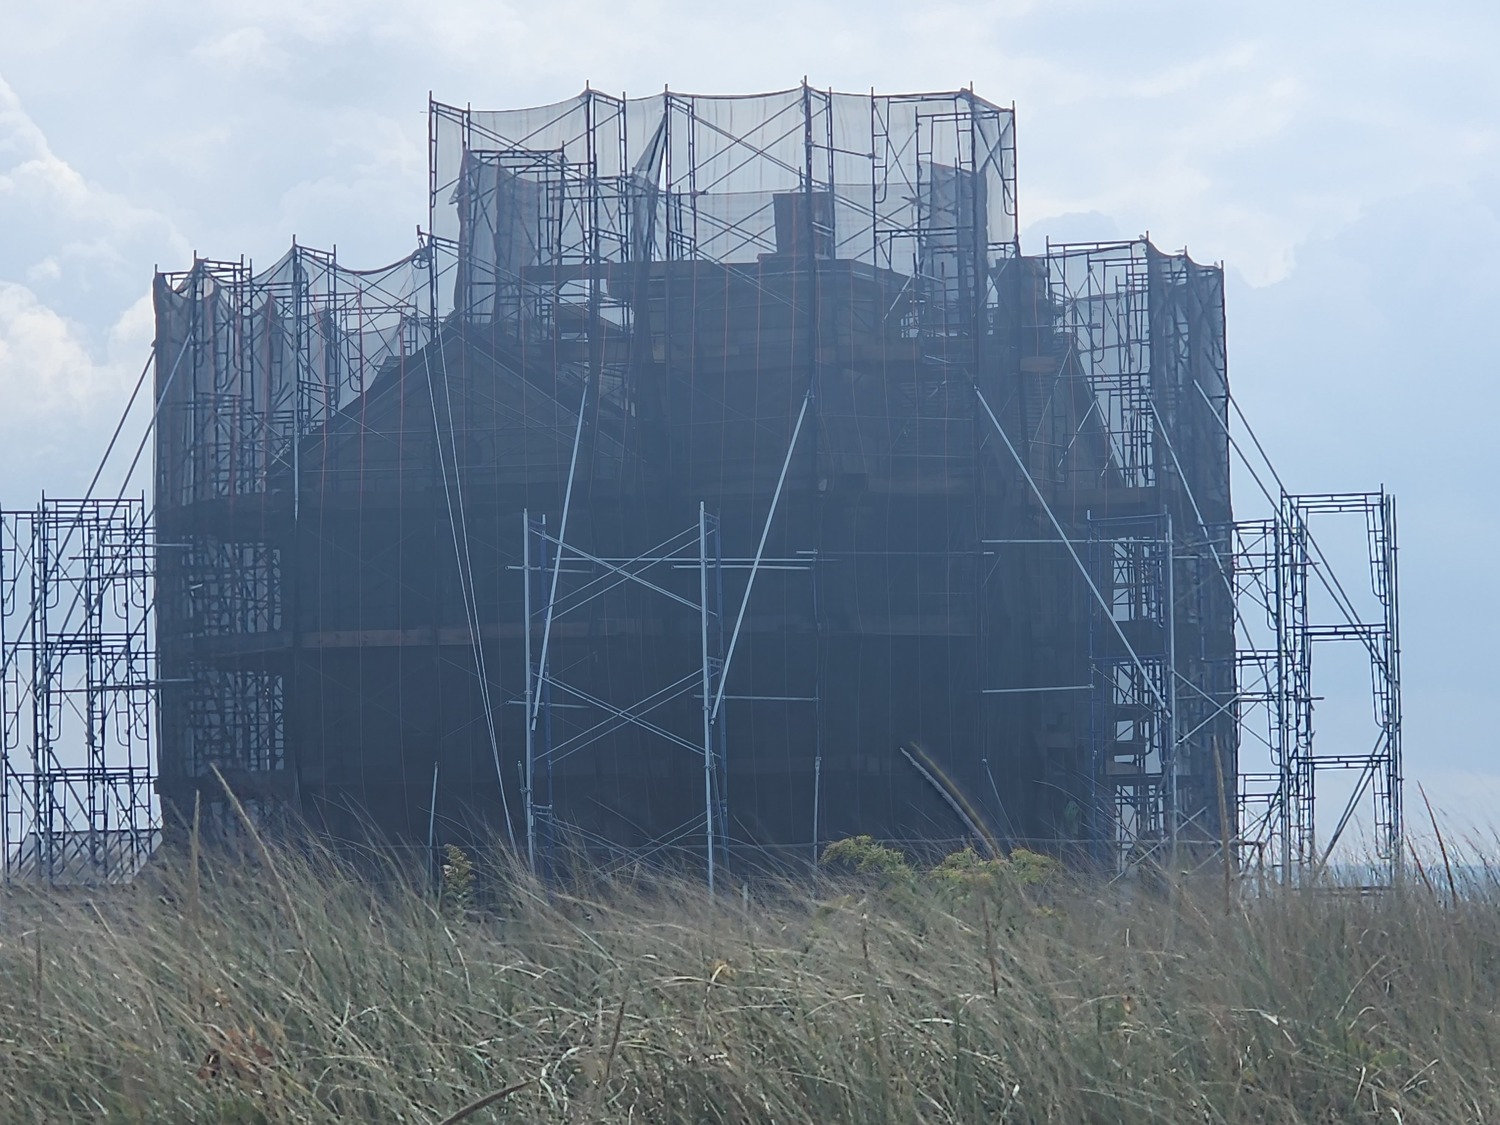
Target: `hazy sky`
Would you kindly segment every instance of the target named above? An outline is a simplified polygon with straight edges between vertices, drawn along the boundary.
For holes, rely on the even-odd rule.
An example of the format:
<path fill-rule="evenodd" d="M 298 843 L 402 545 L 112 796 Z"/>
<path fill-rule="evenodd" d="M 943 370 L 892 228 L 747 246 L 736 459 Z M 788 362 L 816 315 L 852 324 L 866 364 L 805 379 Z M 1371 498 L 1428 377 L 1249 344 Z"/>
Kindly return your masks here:
<path fill-rule="evenodd" d="M 0 504 L 31 505 L 38 490 L 80 493 L 150 347 L 152 267 L 184 268 L 197 253 L 272 262 L 294 235 L 356 267 L 379 265 L 408 251 L 426 209 L 426 95 L 488 109 L 553 101 L 591 84 L 614 92 L 749 92 L 797 84 L 892 92 L 974 85 L 983 97 L 1017 106 L 1023 250 L 1054 240 L 1150 236 L 1228 267 L 1231 384 L 1293 491 L 1392 488 L 1401 509 L 1407 774 L 1461 823 L 1487 823 L 1500 800 L 1491 638 L 1500 622 L 1487 577 L 1500 561 L 1500 526 L 1492 502 L 1500 329 L 1500 4 L 1474 3 L 910 3 L 757 0 L 747 4 L 348 0 L 0 1 Z"/>

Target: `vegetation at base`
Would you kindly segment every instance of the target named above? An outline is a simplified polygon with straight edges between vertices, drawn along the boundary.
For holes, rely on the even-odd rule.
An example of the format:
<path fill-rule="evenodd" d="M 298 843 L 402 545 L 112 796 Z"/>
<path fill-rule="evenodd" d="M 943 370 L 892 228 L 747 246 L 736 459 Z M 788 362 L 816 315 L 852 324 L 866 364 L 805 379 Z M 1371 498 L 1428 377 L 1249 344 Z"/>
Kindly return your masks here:
<path fill-rule="evenodd" d="M 902 886 L 964 894 L 980 890 L 996 891 L 1043 887 L 1061 876 L 1063 867 L 1055 858 L 1023 848 L 1015 848 L 1007 855 L 984 859 L 970 846 L 949 854 L 930 870 L 919 872 L 902 850 L 880 843 L 869 835 L 858 835 L 833 842 L 826 846 L 819 861 L 823 868 L 833 873 L 867 878 L 886 887 Z"/>
<path fill-rule="evenodd" d="M 1032 852 L 992 859 L 964 850 L 927 869 L 864 838 L 832 845 L 817 878 L 725 888 L 714 901 L 696 880 L 627 869 L 568 893 L 454 848 L 442 857 L 439 887 L 395 865 L 375 880 L 328 855 L 260 848 L 168 860 L 136 886 L 88 892 L 8 890 L 0 900 L 0 1121 L 456 1122 L 847 1123 L 979 1122 L 1160 1123 L 1488 1122 L 1500 1120 L 1500 870 L 1463 867 L 1470 884 L 1457 889 L 1428 872 L 1380 895 L 1243 886 L 1227 899 L 1222 880 L 1106 884 L 1079 879 Z"/>

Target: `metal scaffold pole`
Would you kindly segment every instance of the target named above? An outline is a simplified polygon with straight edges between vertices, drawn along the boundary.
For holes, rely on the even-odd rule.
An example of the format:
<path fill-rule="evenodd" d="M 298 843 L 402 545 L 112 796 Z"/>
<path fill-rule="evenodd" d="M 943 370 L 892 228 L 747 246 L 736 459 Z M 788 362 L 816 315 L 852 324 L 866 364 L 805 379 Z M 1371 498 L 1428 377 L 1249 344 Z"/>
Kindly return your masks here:
<path fill-rule="evenodd" d="M 711 612 L 709 605 L 709 567 L 707 518 L 704 506 L 700 502 L 698 529 L 699 559 L 699 597 L 701 648 L 701 685 L 703 733 L 704 802 L 707 886 L 711 896 L 715 889 L 715 865 L 716 829 L 714 812 L 716 764 L 715 760 L 714 731 L 716 716 L 713 704 L 715 674 L 710 662 L 709 637 Z"/>
<path fill-rule="evenodd" d="M 535 725 L 533 719 L 536 697 L 536 678 L 533 667 L 532 646 L 532 525 L 529 511 L 523 511 L 522 537 L 523 541 L 523 642 L 526 679 L 524 697 L 524 732 L 523 801 L 528 865 L 532 871 L 537 871 L 536 840 L 536 813 L 534 799 L 535 771 Z"/>
<path fill-rule="evenodd" d="M 1369 873 L 1381 883 L 1398 879 L 1403 863 L 1400 655 L 1394 498 L 1384 492 L 1304 495 L 1283 494 L 1274 519 L 1237 524 L 1239 596 L 1247 609 L 1257 609 L 1269 626 L 1265 650 L 1247 650 L 1240 662 L 1241 727 L 1267 746 L 1272 772 L 1242 776 L 1240 805 L 1246 843 L 1288 883 L 1298 883 L 1339 863 L 1339 845 L 1356 823 L 1371 834 L 1377 867 Z M 1315 743 L 1314 707 L 1318 696 L 1313 680 L 1314 652 L 1335 645 L 1364 650 L 1369 662 L 1374 722 L 1367 749 L 1357 745 L 1330 745 L 1327 733 Z M 1342 583 L 1312 533 L 1312 524 L 1331 524 L 1340 519 L 1362 519 L 1370 596 L 1355 597 Z M 1319 799 L 1336 779 L 1343 779 L 1339 805 L 1323 808 Z M 1314 584 L 1323 587 L 1326 597 L 1311 599 Z M 1330 813 L 1332 824 L 1321 824 L 1322 812 Z"/>
<path fill-rule="evenodd" d="M 726 716 L 721 688 L 725 670 L 722 559 L 718 519 L 701 504 L 695 524 L 631 557 L 602 557 L 549 531 L 545 519 L 524 513 L 523 571 L 527 684 L 520 702 L 526 709 L 526 743 L 523 776 L 528 861 L 539 874 L 551 873 L 557 833 L 564 830 L 587 851 L 614 852 L 607 839 L 589 825 L 572 793 L 563 764 L 575 755 L 605 748 L 613 736 L 637 735 L 643 756 L 664 749 L 690 752 L 701 765 L 701 796 L 695 813 L 640 849 L 645 854 L 679 847 L 679 839 L 702 828 L 705 866 L 711 890 L 717 885 L 728 846 L 725 762 Z M 563 629 L 589 643 L 592 622 L 653 622 L 683 611 L 691 612 L 696 640 L 693 666 L 652 678 L 643 673 L 636 690 L 605 690 L 588 679 L 576 656 L 564 656 Z M 676 701 L 697 697 L 697 730 L 689 734 L 672 719 Z M 543 651 L 533 641 L 532 633 L 551 635 L 552 643 Z M 688 572 L 694 577 L 690 587 L 681 580 Z"/>
<path fill-rule="evenodd" d="M 5 817 L 0 830 L 5 879 L 63 885 L 92 885 L 128 881 L 141 867 L 159 844 L 160 824 L 152 787 L 155 771 L 153 624 L 149 568 L 151 537 L 143 498 L 68 500 L 45 498 L 34 511 L 0 513 L 0 696 Z"/>
<path fill-rule="evenodd" d="M 177 812 L 224 798 L 212 779 L 222 771 L 254 813 L 292 807 L 337 839 L 358 833 L 363 816 L 395 838 L 472 845 L 494 830 L 545 879 L 565 873 L 564 847 L 611 862 L 685 862 L 718 892 L 755 857 L 817 863 L 824 842 L 860 833 L 919 848 L 974 834 L 1111 868 L 1271 864 L 1290 879 L 1331 862 L 1368 823 L 1387 864 L 1399 864 L 1401 755 L 1394 504 L 1388 498 L 1306 497 L 1263 486 L 1268 520 L 1236 522 L 1238 425 L 1232 433 L 1222 269 L 1136 239 L 1019 251 L 1014 113 L 967 90 L 864 96 L 814 88 L 733 98 L 672 93 L 628 99 L 594 90 L 532 109 L 428 105 L 428 211 L 416 254 L 364 272 L 300 244 L 267 268 L 211 259 L 157 278 L 156 570 L 163 800 Z M 23 784 L 6 782 L 3 820 L 61 818 L 67 789 L 37 780 L 104 763 L 93 743 L 54 764 L 54 619 L 0 631 L 42 693 L 6 724 Z M 1366 646 L 1377 686 L 1375 752 L 1314 739 L 1312 653 L 1336 642 Z M 1338 585 L 1309 524 L 1364 515 L 1375 612 Z M 22 603 L 53 598 L 58 574 L 26 572 Z M 109 700 L 94 688 L 74 699 L 92 730 Z M 102 789 L 80 804 L 90 823 L 115 816 Z M 522 825 L 513 824 L 507 789 L 520 781 Z M 985 799 L 957 811 L 946 789 Z M 732 818 L 728 723 L 735 728 Z"/>

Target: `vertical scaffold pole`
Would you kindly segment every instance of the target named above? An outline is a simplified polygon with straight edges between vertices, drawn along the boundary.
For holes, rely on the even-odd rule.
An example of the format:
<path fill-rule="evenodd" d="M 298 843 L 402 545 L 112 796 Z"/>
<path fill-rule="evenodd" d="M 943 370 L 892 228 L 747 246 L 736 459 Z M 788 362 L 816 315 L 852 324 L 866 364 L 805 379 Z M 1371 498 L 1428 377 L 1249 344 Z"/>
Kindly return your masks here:
<path fill-rule="evenodd" d="M 817 641 L 814 671 L 814 750 L 812 828 L 812 867 L 816 870 L 820 857 L 821 825 L 820 813 L 824 723 L 823 692 L 824 633 L 822 617 L 821 570 L 819 553 L 814 549 L 811 576 L 813 611 Z"/>
<path fill-rule="evenodd" d="M 1385 707 L 1382 714 L 1386 741 L 1386 798 L 1389 804 L 1387 841 L 1391 857 L 1391 878 L 1398 881 L 1404 873 L 1404 830 L 1402 796 L 1403 772 L 1401 733 L 1400 642 L 1398 564 L 1398 543 L 1395 498 L 1381 489 L 1382 534 L 1380 540 L 1382 548 L 1377 563 L 1384 587 L 1385 649 L 1383 667 Z"/>
<path fill-rule="evenodd" d="M 1165 721 L 1167 728 L 1163 744 L 1170 755 L 1164 766 L 1166 777 L 1166 810 L 1169 851 L 1174 872 L 1178 869 L 1178 850 L 1180 803 L 1178 787 L 1177 692 L 1178 667 L 1176 657 L 1175 600 L 1175 550 L 1171 512 L 1164 511 L 1163 546 L 1164 550 L 1165 624 L 1166 682 L 1167 692 Z"/>
<path fill-rule="evenodd" d="M 700 500 L 699 511 L 700 586 L 700 628 L 702 668 L 701 672 L 703 719 L 704 796 L 705 806 L 707 858 L 707 885 L 711 897 L 715 891 L 714 759 L 713 731 L 715 702 L 713 689 L 709 647 L 708 557 L 706 507 Z"/>
<path fill-rule="evenodd" d="M 532 577 L 531 554 L 531 522 L 528 510 L 523 510 L 523 639 L 526 681 L 524 698 L 525 758 L 523 796 L 528 865 L 532 872 L 536 873 L 534 790 L 534 749 L 533 694 L 534 690 L 531 629 L 532 617 L 531 592 Z"/>
<path fill-rule="evenodd" d="M 427 848 L 428 854 L 429 876 L 433 885 L 437 886 L 441 880 L 442 869 L 437 857 L 436 844 L 436 818 L 439 780 L 439 760 L 434 756 L 433 772 L 429 810 L 429 822 Z"/>

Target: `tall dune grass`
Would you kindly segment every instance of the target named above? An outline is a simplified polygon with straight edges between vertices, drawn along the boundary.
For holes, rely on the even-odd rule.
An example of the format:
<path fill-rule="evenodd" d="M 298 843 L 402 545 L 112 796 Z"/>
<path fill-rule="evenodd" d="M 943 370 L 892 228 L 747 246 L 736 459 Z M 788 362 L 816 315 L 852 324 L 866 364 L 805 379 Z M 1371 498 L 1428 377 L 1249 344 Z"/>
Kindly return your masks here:
<path fill-rule="evenodd" d="M 715 1122 L 814 1123 L 1011 1122 L 1500 1122 L 1500 893 L 1486 868 L 1459 895 L 1419 878 L 1377 897 L 1319 891 L 1241 893 L 1226 902 L 1222 882 L 1145 887 L 1029 878 L 971 863 L 955 877 L 880 873 L 802 886 L 761 884 L 710 898 L 693 881 L 629 874 L 591 891 L 550 892 L 512 871 L 477 889 L 454 856 L 445 898 L 395 868 L 374 880 L 323 854 L 264 850 L 179 859 L 129 889 L 84 893 L 9 891 L 0 906 L 0 1122 Z"/>

